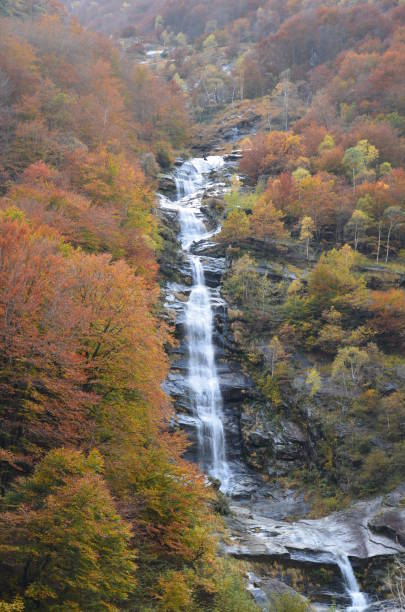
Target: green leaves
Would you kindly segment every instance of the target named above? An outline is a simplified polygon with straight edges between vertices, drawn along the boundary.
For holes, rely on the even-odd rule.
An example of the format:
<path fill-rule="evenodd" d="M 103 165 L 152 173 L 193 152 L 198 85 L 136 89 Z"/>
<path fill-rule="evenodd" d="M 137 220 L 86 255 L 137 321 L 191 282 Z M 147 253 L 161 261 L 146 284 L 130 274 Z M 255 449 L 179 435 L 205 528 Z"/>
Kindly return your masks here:
<path fill-rule="evenodd" d="M 16 584 L 29 605 L 37 605 L 54 610 L 74 609 L 81 610 L 114 610 L 119 602 L 127 599 L 135 584 L 134 553 L 130 546 L 131 528 L 119 516 L 103 479 L 98 473 L 102 464 L 100 456 L 94 451 L 87 458 L 77 451 L 61 449 L 51 452 L 36 469 L 32 477 L 20 481 L 6 499 L 4 505 L 10 510 L 0 518 L 0 530 L 2 545 L 0 549 L 0 564 L 5 575 L 12 572 Z M 7 549 L 9 543 L 13 545 L 13 554 Z M 16 499 L 20 503 L 16 509 Z"/>

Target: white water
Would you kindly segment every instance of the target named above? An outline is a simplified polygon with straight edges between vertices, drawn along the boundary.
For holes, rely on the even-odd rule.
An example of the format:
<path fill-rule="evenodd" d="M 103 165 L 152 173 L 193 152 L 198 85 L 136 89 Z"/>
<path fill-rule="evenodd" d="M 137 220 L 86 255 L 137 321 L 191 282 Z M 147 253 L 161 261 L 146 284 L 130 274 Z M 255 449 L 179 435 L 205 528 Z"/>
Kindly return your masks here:
<path fill-rule="evenodd" d="M 192 272 L 193 284 L 189 300 L 186 306 L 186 322 L 188 357 L 188 381 L 194 413 L 197 420 L 200 462 L 204 471 L 221 482 L 221 490 L 226 491 L 229 478 L 229 469 L 226 459 L 225 439 L 223 423 L 222 400 L 215 362 L 215 355 L 213 343 L 213 317 L 210 292 L 205 283 L 204 272 L 200 257 L 189 252 L 193 243 L 209 236 L 204 223 L 198 218 L 200 202 L 196 193 L 208 180 L 206 175 L 213 169 L 220 167 L 224 163 L 221 157 L 211 157 L 206 160 L 202 159 L 195 159 L 182 165 L 176 174 L 177 200 L 181 230 L 180 238 L 183 250 L 187 253 Z"/>
<path fill-rule="evenodd" d="M 167 202 L 164 206 L 178 211 L 181 229 L 180 238 L 183 250 L 187 255 L 191 266 L 193 282 L 189 300 L 186 306 L 186 323 L 188 358 L 188 381 L 193 409 L 197 424 L 199 447 L 199 459 L 204 472 L 221 481 L 221 490 L 227 493 L 232 474 L 226 459 L 226 449 L 223 422 L 222 400 L 215 361 L 215 353 L 213 343 L 213 316 L 210 291 L 205 282 L 203 266 L 200 257 L 190 252 L 191 248 L 194 243 L 212 236 L 215 232 L 208 232 L 200 217 L 201 199 L 198 192 L 209 183 L 208 175 L 210 171 L 220 168 L 224 163 L 222 157 L 209 157 L 205 159 L 194 159 L 183 164 L 176 172 L 177 200 L 171 203 Z M 344 580 L 346 594 L 351 599 L 351 605 L 347 608 L 347 612 L 364 612 L 368 607 L 367 597 L 361 592 L 349 559 L 347 555 L 337 555 L 335 551 L 312 557 L 310 553 L 293 553 L 290 557 L 319 563 L 323 560 L 337 564 Z"/>
<path fill-rule="evenodd" d="M 336 558 L 336 560 L 338 565 L 344 579 L 346 591 L 352 602 L 352 605 L 347 610 L 351 612 L 362 612 L 367 610 L 368 604 L 367 597 L 361 592 L 350 561 L 347 555 L 343 555 Z"/>
<path fill-rule="evenodd" d="M 312 553 L 301 551 L 296 551 L 291 554 L 292 559 L 316 563 L 333 563 L 338 566 L 343 578 L 346 595 L 351 601 L 351 605 L 346 610 L 346 612 L 365 612 L 368 608 L 368 603 L 367 596 L 361 592 L 348 555 L 344 554 L 338 554 L 335 552 Z"/>

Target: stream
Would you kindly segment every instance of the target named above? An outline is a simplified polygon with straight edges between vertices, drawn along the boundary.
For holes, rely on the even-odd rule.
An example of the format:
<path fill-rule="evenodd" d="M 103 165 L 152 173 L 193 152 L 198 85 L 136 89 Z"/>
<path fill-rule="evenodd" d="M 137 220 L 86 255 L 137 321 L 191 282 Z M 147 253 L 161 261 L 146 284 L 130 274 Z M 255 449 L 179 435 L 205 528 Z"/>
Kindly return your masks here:
<path fill-rule="evenodd" d="M 226 442 L 230 435 L 227 429 L 238 427 L 225 419 L 221 375 L 217 363 L 215 337 L 214 304 L 221 303 L 220 280 L 217 287 L 207 286 L 206 272 L 219 266 L 213 255 L 201 254 L 201 245 L 209 244 L 216 231 L 208 231 L 201 208 L 204 190 L 210 187 L 224 193 L 226 186 L 222 183 L 215 183 L 215 173 L 227 166 L 221 156 L 210 156 L 205 159 L 197 158 L 184 162 L 174 173 L 177 193 L 175 198 L 160 197 L 160 207 L 176 216 L 181 228 L 179 237 L 192 285 L 180 288 L 176 283 L 168 284 L 166 308 L 174 311 L 183 328 L 183 352 L 175 373 L 169 375 L 166 389 L 174 398 L 180 397 L 184 409 L 179 416 L 179 422 L 194 440 L 195 458 L 206 475 L 220 482 L 220 490 L 228 496 L 232 517 L 228 522 L 231 543 L 227 547 L 227 552 L 236 557 L 250 560 L 284 558 L 305 564 L 333 566 L 339 568 L 341 576 L 341 596 L 347 603 L 337 609 L 358 612 L 374 609 L 371 599 L 360 590 L 350 558 L 367 559 L 372 556 L 395 554 L 403 548 L 385 536 L 372 535 L 368 527 L 369 517 L 378 511 L 380 502 L 358 505 L 349 517 L 339 513 L 317 520 L 301 520 L 293 523 L 281 520 L 263 511 L 266 500 L 266 485 L 244 465 L 236 444 Z M 269 609 L 259 581 L 254 586 L 254 579 L 248 587 L 263 610 Z M 242 480 L 244 488 L 254 492 L 247 502 L 238 501 L 238 487 Z M 187 298 L 179 301 L 177 297 L 180 289 Z"/>

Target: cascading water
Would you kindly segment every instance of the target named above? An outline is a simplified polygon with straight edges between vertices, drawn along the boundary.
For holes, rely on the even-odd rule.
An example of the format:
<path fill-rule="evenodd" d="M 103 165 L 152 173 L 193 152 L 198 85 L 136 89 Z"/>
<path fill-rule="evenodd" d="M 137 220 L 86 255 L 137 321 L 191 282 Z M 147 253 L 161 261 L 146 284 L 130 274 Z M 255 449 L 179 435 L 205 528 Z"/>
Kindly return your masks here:
<path fill-rule="evenodd" d="M 205 174 L 223 164 L 222 158 L 212 157 L 205 160 L 200 158 L 184 164 L 176 174 L 177 200 L 181 229 L 180 239 L 183 249 L 188 255 L 192 273 L 193 284 L 186 310 L 186 320 L 188 359 L 188 382 L 194 411 L 197 421 L 200 461 L 204 471 L 221 482 L 221 489 L 225 491 L 229 477 L 229 469 L 226 458 L 221 395 L 215 362 L 215 355 L 213 343 L 213 317 L 210 292 L 205 282 L 204 272 L 200 257 L 189 252 L 193 243 L 209 235 L 203 223 L 198 217 L 198 209 L 195 205 L 196 194 L 206 181 Z"/>
<path fill-rule="evenodd" d="M 368 608 L 368 603 L 367 596 L 361 592 L 348 555 L 344 554 L 337 554 L 336 552 L 312 553 L 301 551 L 296 551 L 292 553 L 291 558 L 305 562 L 320 563 L 332 563 L 338 566 L 343 578 L 346 596 L 351 600 L 351 605 L 346 610 L 346 612 L 365 612 Z"/>
<path fill-rule="evenodd" d="M 213 315 L 211 290 L 206 285 L 202 259 L 192 251 L 193 244 L 210 238 L 215 232 L 209 233 L 201 218 L 201 190 L 210 184 L 208 174 L 224 165 L 222 157 L 209 157 L 205 159 L 195 159 L 186 162 L 176 171 L 175 178 L 177 189 L 177 199 L 170 203 L 166 198 L 162 198 L 162 206 L 177 211 L 181 227 L 180 238 L 182 248 L 188 259 L 192 274 L 192 287 L 185 311 L 186 340 L 188 357 L 187 376 L 187 386 L 198 432 L 199 458 L 203 471 L 207 474 L 221 481 L 221 490 L 229 494 L 233 490 L 234 482 L 240 472 L 231 471 L 227 461 L 223 419 L 223 405 L 216 365 L 213 338 Z M 342 554 L 339 545 L 332 542 L 325 542 L 326 536 L 324 530 L 308 532 L 308 524 L 299 524 L 298 533 L 303 534 L 305 547 L 312 548 L 315 539 L 316 551 L 318 535 L 325 552 L 314 555 L 304 550 L 290 553 L 291 558 L 308 562 L 319 563 L 324 562 L 337 564 L 343 577 L 347 597 L 351 599 L 351 605 L 347 608 L 347 612 L 363 612 L 369 608 L 366 596 L 361 592 L 347 554 Z M 289 524 L 290 528 L 294 529 L 294 524 Z"/>
<path fill-rule="evenodd" d="M 336 558 L 337 563 L 344 579 L 347 595 L 351 598 L 352 604 L 348 609 L 348 612 L 362 612 L 366 610 L 368 606 L 368 602 L 366 596 L 361 592 L 350 561 L 347 555 L 341 555 Z"/>

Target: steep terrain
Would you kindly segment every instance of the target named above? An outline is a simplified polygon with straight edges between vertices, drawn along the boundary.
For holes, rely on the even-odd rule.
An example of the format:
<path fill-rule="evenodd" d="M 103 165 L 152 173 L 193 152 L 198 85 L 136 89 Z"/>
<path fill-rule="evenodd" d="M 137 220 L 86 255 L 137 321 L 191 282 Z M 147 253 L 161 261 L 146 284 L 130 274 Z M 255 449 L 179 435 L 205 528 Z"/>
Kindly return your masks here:
<path fill-rule="evenodd" d="M 397 610 L 404 608 L 405 482 L 405 5 L 397 0 L 342 2 L 335 0 L 182 2 L 178 0 L 56 3 L 0 0 L 0 487 L 0 608 L 7 610 L 96 610 L 233 611 L 318 609 Z"/>

